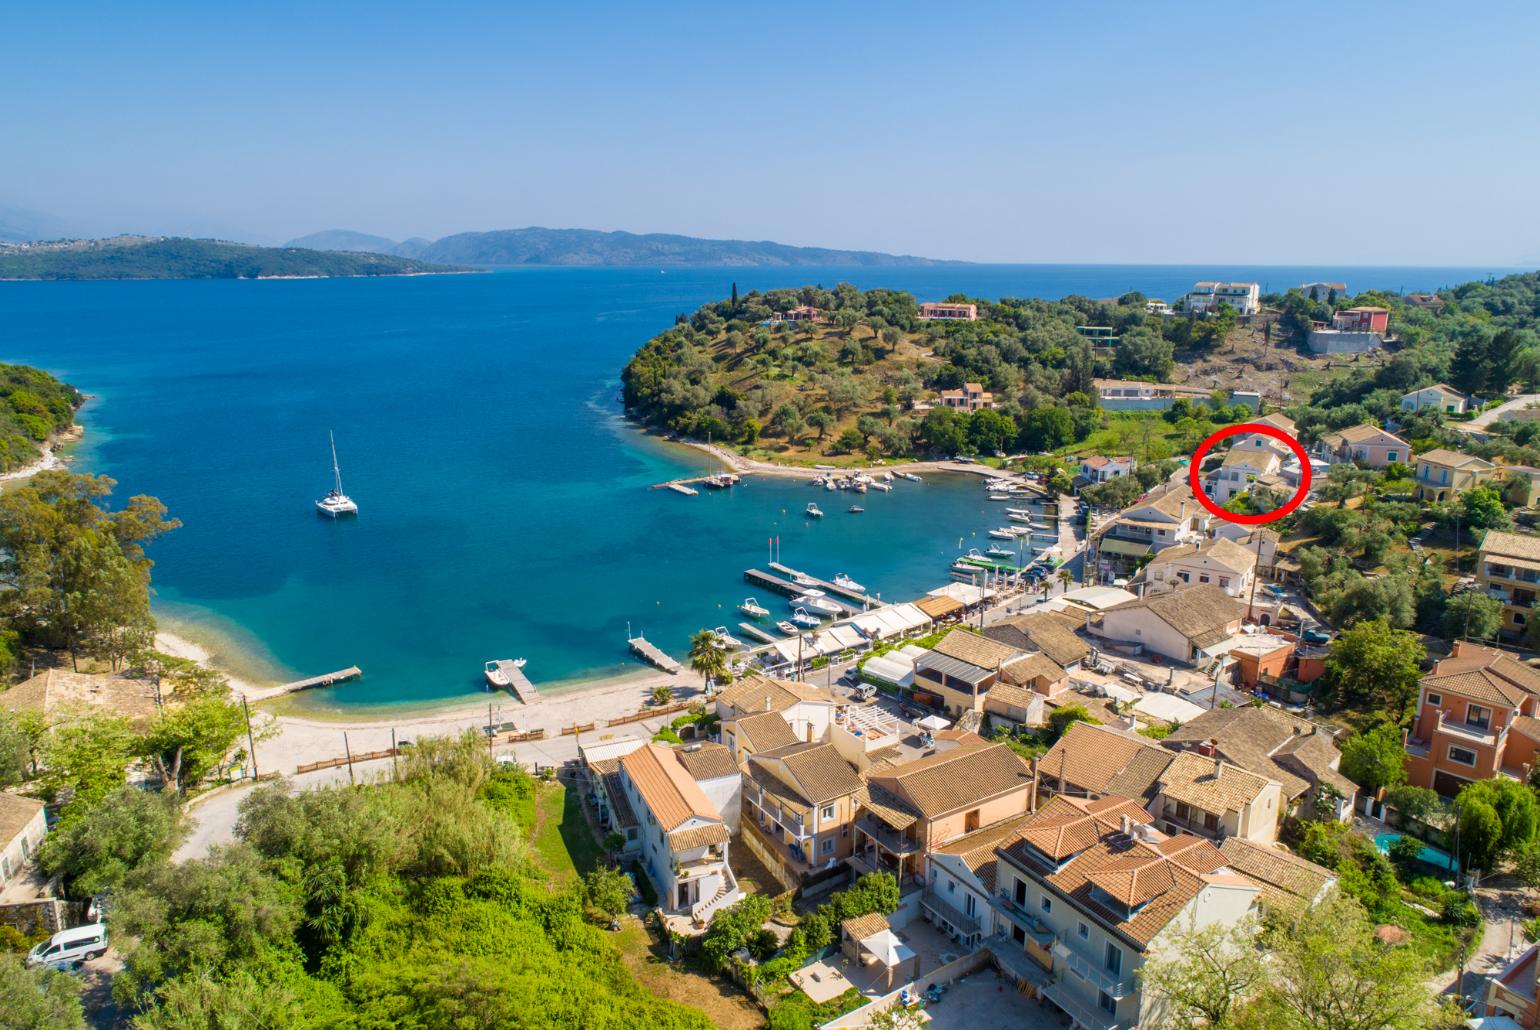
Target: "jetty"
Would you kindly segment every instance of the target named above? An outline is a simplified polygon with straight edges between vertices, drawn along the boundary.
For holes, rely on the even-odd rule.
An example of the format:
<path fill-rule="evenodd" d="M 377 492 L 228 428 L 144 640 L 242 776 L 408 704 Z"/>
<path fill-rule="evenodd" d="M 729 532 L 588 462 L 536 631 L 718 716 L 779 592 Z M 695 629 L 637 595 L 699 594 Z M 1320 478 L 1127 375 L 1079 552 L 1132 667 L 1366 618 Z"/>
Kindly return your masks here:
<path fill-rule="evenodd" d="M 746 622 L 739 622 L 737 627 L 746 635 L 763 643 L 773 644 L 777 642 L 780 638 L 769 633 L 754 624 Z"/>
<path fill-rule="evenodd" d="M 680 672 L 680 664 L 642 636 L 638 635 L 627 640 L 632 652 L 646 662 L 663 671 L 672 675 Z"/>
<path fill-rule="evenodd" d="M 333 686 L 338 683 L 362 677 L 361 669 L 355 665 L 344 669 L 285 684 L 275 689 L 274 694 L 286 694 L 316 688 Z"/>
<path fill-rule="evenodd" d="M 724 489 L 738 484 L 741 480 L 741 475 L 724 471 L 715 473 L 680 478 L 652 485 L 649 489 L 668 489 L 689 496 L 698 495 L 697 485 L 703 485 L 715 489 Z"/>
<path fill-rule="evenodd" d="M 749 569 L 744 572 L 745 580 L 754 585 L 771 591 L 786 597 L 794 597 L 804 594 L 811 586 L 801 585 L 780 576 L 758 569 Z M 837 592 L 825 590 L 825 599 L 838 607 L 843 615 L 856 614 L 864 610 L 863 604 L 855 604 L 846 599 L 843 591 Z"/>
<path fill-rule="evenodd" d="M 827 594 L 837 595 L 836 600 L 842 599 L 851 601 L 864 606 L 868 600 L 868 596 L 865 592 L 841 586 L 831 581 L 824 580 L 777 562 L 770 562 L 769 567 L 781 575 L 790 579 L 795 583 L 798 577 L 812 581 L 810 585 L 822 590 Z"/>
<path fill-rule="evenodd" d="M 509 660 L 499 660 L 495 662 L 495 673 L 506 679 L 508 689 L 524 704 L 532 704 L 539 701 L 538 691 L 516 662 Z"/>
<path fill-rule="evenodd" d="M 686 496 L 696 496 L 700 491 L 682 482 L 671 482 L 664 485 L 669 489 Z"/>

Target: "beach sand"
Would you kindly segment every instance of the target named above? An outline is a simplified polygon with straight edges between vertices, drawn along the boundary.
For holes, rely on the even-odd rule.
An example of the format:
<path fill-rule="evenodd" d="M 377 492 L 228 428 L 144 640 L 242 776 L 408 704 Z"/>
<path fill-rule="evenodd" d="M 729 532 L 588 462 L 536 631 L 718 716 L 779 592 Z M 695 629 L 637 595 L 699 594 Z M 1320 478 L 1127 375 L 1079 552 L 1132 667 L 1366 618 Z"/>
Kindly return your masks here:
<path fill-rule="evenodd" d="M 61 452 L 66 448 L 80 441 L 83 435 L 83 428 L 77 424 L 54 436 L 39 446 L 39 456 L 37 460 L 23 467 L 0 475 L 0 483 L 25 480 L 42 471 L 65 467 L 68 458 Z"/>

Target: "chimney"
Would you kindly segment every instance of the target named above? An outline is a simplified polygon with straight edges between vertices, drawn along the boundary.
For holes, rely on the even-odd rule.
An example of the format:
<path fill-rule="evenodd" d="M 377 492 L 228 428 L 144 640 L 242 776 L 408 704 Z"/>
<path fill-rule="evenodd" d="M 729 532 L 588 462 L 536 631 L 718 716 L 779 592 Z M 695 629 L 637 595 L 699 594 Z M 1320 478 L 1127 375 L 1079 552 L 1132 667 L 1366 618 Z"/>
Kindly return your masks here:
<path fill-rule="evenodd" d="M 1208 757 L 1214 757 L 1217 753 L 1217 738 L 1211 737 L 1200 744 L 1197 749 L 1199 754 Z"/>
<path fill-rule="evenodd" d="M 1121 828 L 1121 833 L 1126 836 L 1131 835 L 1132 829 L 1132 819 L 1126 814 L 1121 816 L 1120 824 Z"/>
<path fill-rule="evenodd" d="M 1214 779 L 1218 780 L 1222 777 L 1223 762 L 1222 758 L 1217 754 L 1214 755 Z"/>
<path fill-rule="evenodd" d="M 764 709 L 766 713 L 772 710 L 772 702 L 768 695 L 765 698 L 765 702 Z"/>

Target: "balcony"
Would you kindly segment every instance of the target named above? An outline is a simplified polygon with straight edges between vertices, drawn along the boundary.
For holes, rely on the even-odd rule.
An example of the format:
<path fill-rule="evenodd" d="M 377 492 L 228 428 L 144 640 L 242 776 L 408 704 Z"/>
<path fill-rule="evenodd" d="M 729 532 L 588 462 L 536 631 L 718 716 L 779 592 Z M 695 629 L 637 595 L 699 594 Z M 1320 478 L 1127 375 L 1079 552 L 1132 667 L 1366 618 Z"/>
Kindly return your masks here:
<path fill-rule="evenodd" d="M 812 835 L 801 818 L 789 816 L 777 805 L 772 802 L 768 803 L 761 802 L 758 798 L 750 798 L 745 794 L 746 799 L 750 800 L 753 822 L 760 823 L 760 815 L 767 817 L 772 825 L 799 841 L 810 839 Z M 759 828 L 768 832 L 770 827 L 761 825 Z"/>
<path fill-rule="evenodd" d="M 934 893 L 928 893 L 921 898 L 921 906 L 939 921 L 943 921 L 948 924 L 957 932 L 965 936 L 980 932 L 981 928 L 977 919 L 962 912 Z"/>
<path fill-rule="evenodd" d="M 1078 1025 L 1095 1030 L 1120 1030 L 1131 1025 L 1121 1020 L 1117 1016 L 1085 1003 L 1061 980 L 1047 986 L 1042 993 L 1050 1001 L 1075 1020 Z"/>
<path fill-rule="evenodd" d="M 1160 814 L 1160 819 L 1200 836 L 1213 839 L 1222 836 L 1226 830 L 1223 820 L 1219 819 L 1213 827 L 1206 824 L 1205 813 L 1190 808 L 1187 817 L 1179 816 L 1175 808 L 1168 805 Z"/>
<path fill-rule="evenodd" d="M 1053 955 L 1064 964 L 1072 974 L 1091 984 L 1098 990 L 1106 993 L 1114 999 L 1121 999 L 1135 992 L 1136 986 L 1134 978 L 1120 979 L 1105 970 L 1100 963 L 1083 954 L 1061 938 L 1055 942 L 1050 949 Z"/>
<path fill-rule="evenodd" d="M 874 842 L 880 848 L 896 857 L 904 857 L 919 853 L 921 849 L 918 843 L 907 838 L 902 832 L 894 830 L 869 815 L 862 815 L 855 823 L 856 828 Z"/>
<path fill-rule="evenodd" d="M 1446 719 L 1444 712 L 1439 710 L 1434 733 L 1447 734 L 1463 741 L 1487 747 L 1495 747 L 1499 736 L 1489 727 L 1473 726 Z"/>

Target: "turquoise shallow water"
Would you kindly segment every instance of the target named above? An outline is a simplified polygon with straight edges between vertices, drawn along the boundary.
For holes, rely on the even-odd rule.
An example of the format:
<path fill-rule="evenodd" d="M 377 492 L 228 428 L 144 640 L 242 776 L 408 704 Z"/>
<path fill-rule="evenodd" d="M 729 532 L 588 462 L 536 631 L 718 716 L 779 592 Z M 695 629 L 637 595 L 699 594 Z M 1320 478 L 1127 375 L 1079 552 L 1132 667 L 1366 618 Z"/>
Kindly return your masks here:
<path fill-rule="evenodd" d="M 1132 288 L 1173 297 L 1198 277 L 1255 278 L 1276 284 L 1341 277 L 1355 287 L 1429 288 L 1486 275 L 1489 269 L 1280 269 L 1078 266 L 961 266 L 893 269 L 524 269 L 480 275 L 362 280 L 0 283 L 0 358 L 46 367 L 93 395 L 77 467 L 112 474 L 122 494 L 158 494 L 186 525 L 154 548 L 159 609 L 175 625 L 242 651 L 246 671 L 281 679 L 360 664 L 364 680 L 304 699 L 332 708 L 422 702 L 474 695 L 485 658 L 525 656 L 535 683 L 548 686 L 641 667 L 624 650 L 627 621 L 676 654 L 696 628 L 738 622 L 745 567 L 765 561 L 767 537 L 780 534 L 784 561 L 825 577 L 844 571 L 888 597 L 907 598 L 943 582 L 960 539 L 975 547 L 1003 516 L 972 480 L 939 479 L 865 497 L 866 515 L 846 515 L 851 496 L 760 478 L 736 490 L 687 498 L 645 486 L 708 467 L 704 457 L 641 436 L 618 418 L 618 371 L 634 348 L 681 313 L 730 291 L 842 280 L 908 289 L 927 299 L 961 291 L 983 296 L 1111 295 Z M 363 507 L 358 520 L 334 524 L 317 517 L 311 504 L 330 484 L 326 430 L 336 430 L 346 488 Z M 829 515 L 814 523 L 800 513 L 816 497 Z M 785 604 L 759 596 L 780 618 Z"/>

